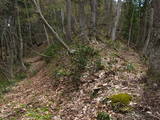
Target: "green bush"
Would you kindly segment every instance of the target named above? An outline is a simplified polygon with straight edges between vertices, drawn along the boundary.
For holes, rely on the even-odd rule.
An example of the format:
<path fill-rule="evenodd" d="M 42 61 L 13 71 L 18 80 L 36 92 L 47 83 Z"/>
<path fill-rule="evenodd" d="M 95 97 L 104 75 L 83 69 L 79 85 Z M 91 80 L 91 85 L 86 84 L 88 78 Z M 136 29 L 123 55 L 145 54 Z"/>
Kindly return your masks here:
<path fill-rule="evenodd" d="M 78 46 L 78 49 L 76 51 L 74 56 L 73 57 L 73 63 L 76 64 L 77 67 L 79 67 L 79 69 L 84 69 L 87 64 L 87 63 L 89 59 L 94 57 L 94 56 L 98 55 L 98 52 L 96 51 L 92 48 L 88 46 L 80 45 L 82 46 Z"/>
<path fill-rule="evenodd" d="M 58 44 L 54 44 L 50 45 L 45 51 L 44 54 L 46 56 L 45 59 L 45 60 L 47 63 L 50 62 L 50 58 L 52 58 L 56 56 L 58 52 L 59 50 L 60 52 L 60 45 Z"/>
<path fill-rule="evenodd" d="M 78 83 L 80 79 L 82 73 L 85 71 L 88 61 L 92 58 L 98 55 L 98 52 L 96 51 L 92 48 L 88 46 L 80 45 L 78 46 L 76 51 L 72 57 L 72 61 L 74 66 L 74 69 L 72 73 L 72 80 L 74 80 L 74 82 Z"/>
<path fill-rule="evenodd" d="M 26 78 L 27 78 L 27 74 L 23 72 L 21 73 L 19 73 L 15 75 L 15 79 L 18 80 L 22 80 Z"/>
<path fill-rule="evenodd" d="M 97 116 L 97 120 L 111 120 L 111 119 L 108 113 L 104 112 L 99 112 Z"/>

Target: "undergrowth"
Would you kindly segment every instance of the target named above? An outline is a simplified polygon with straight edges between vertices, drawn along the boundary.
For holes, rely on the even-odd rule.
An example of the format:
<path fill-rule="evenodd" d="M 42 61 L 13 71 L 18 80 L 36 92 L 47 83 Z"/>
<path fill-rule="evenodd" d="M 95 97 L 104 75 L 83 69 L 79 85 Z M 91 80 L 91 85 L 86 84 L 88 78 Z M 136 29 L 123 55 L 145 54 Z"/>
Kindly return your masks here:
<path fill-rule="evenodd" d="M 44 52 L 45 57 L 46 56 L 44 60 L 47 62 L 45 63 L 49 63 L 51 59 L 52 58 L 57 57 L 55 56 L 59 54 L 58 53 L 61 49 L 62 48 L 60 44 L 56 43 L 55 43 L 53 44 L 52 44 L 49 46 L 48 47 Z"/>
<path fill-rule="evenodd" d="M 106 40 L 105 43 L 110 47 L 116 50 L 121 49 L 123 47 L 121 42 L 117 40 L 117 41 L 110 40 Z"/>
<path fill-rule="evenodd" d="M 55 64 L 51 66 L 55 67 L 54 70 L 51 68 L 52 73 L 51 73 L 53 76 L 55 81 L 54 82 L 55 84 L 59 83 L 59 80 L 65 78 L 69 79 L 73 84 L 71 85 L 75 85 L 77 88 L 80 85 L 81 81 L 82 80 L 80 80 L 82 76 L 85 71 L 93 72 L 98 71 L 98 70 L 103 68 L 99 54 L 99 52 L 93 48 L 88 45 L 80 44 L 72 46 L 75 51 L 74 53 L 67 56 L 63 54 L 62 55 L 58 54 L 58 58 L 57 56 L 56 59 L 53 59 L 52 64 Z"/>
<path fill-rule="evenodd" d="M 111 119 L 109 114 L 105 112 L 99 112 L 97 116 L 97 120 L 111 120 Z"/>
<path fill-rule="evenodd" d="M 6 93 L 10 90 L 10 86 L 11 86 L 24 79 L 27 77 L 26 73 L 22 73 L 24 72 L 20 73 L 17 73 L 13 79 L 4 79 L 3 75 L 2 77 L 1 75 L 0 84 L 0 96 L 1 96 Z"/>
<path fill-rule="evenodd" d="M 35 120 L 51 120 L 52 119 L 52 115 L 48 108 L 46 107 L 40 107 L 38 108 L 34 109 L 36 108 L 30 109 L 29 109 L 25 115 L 25 116 Z"/>
<path fill-rule="evenodd" d="M 72 76 L 72 80 L 77 86 L 80 82 L 80 79 L 83 72 L 84 74 L 84 72 L 89 61 L 93 58 L 97 56 L 98 56 L 98 51 L 97 51 L 89 46 L 79 45 L 78 45 L 75 53 L 72 57 L 72 61 L 74 68 L 73 68 L 71 76 Z M 99 64 L 101 63 L 97 63 L 98 66 L 100 66 Z"/>

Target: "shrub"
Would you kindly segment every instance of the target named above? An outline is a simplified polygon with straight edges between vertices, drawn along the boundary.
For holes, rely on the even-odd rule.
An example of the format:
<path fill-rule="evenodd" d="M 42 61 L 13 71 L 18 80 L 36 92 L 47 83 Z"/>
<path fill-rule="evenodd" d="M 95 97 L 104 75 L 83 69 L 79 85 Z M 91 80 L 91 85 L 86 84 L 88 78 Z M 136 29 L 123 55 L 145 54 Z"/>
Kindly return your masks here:
<path fill-rule="evenodd" d="M 111 119 L 108 113 L 104 112 L 99 112 L 97 116 L 97 120 L 111 120 Z"/>
<path fill-rule="evenodd" d="M 82 46 L 78 46 L 78 48 L 73 58 L 73 63 L 77 65 L 77 67 L 80 67 L 80 69 L 84 69 L 87 64 L 88 60 L 98 54 L 99 53 L 92 48 L 88 46 L 80 45 Z"/>
<path fill-rule="evenodd" d="M 58 44 L 54 44 L 50 45 L 45 51 L 44 54 L 46 56 L 45 59 L 45 60 L 47 63 L 50 62 L 50 58 L 52 58 L 56 56 L 58 52 L 59 50 L 60 52 L 60 45 Z"/>
<path fill-rule="evenodd" d="M 23 72 L 21 73 L 16 74 L 15 79 L 18 80 L 22 80 L 26 78 L 27 77 L 26 73 Z"/>
<path fill-rule="evenodd" d="M 72 73 L 72 80 L 77 83 L 81 81 L 80 80 L 81 75 L 84 71 L 89 60 L 94 57 L 98 55 L 98 52 L 96 51 L 92 48 L 88 46 L 80 45 L 78 46 L 76 51 L 72 57 L 72 61 L 74 66 L 74 69 Z"/>

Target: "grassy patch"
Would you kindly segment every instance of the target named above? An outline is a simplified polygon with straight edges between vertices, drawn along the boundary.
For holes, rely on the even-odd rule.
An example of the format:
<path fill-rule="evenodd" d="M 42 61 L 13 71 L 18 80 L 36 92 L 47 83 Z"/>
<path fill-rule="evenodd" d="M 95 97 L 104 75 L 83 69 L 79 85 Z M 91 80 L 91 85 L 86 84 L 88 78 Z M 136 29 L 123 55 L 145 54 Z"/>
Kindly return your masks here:
<path fill-rule="evenodd" d="M 8 92 L 10 90 L 10 86 L 11 86 L 20 81 L 26 78 L 27 77 L 26 73 L 19 73 L 17 74 L 16 74 L 15 78 L 8 80 L 10 79 L 0 79 L 0 95 L 4 95 L 3 94 Z"/>
<path fill-rule="evenodd" d="M 25 115 L 27 117 L 34 120 L 51 120 L 52 119 L 52 115 L 48 108 L 46 107 L 42 107 L 40 108 L 35 108 L 37 109 L 33 108 L 28 110 Z"/>
<path fill-rule="evenodd" d="M 111 40 L 106 40 L 106 44 L 110 47 L 116 50 L 121 49 L 123 47 L 122 43 L 118 40 L 115 41 Z"/>

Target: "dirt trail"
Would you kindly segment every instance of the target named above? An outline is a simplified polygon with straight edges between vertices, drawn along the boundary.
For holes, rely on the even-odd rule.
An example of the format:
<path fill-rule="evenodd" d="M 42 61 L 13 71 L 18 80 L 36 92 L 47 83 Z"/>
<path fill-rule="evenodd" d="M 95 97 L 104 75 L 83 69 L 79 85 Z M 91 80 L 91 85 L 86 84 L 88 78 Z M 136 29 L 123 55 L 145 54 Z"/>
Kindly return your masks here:
<path fill-rule="evenodd" d="M 40 59 L 40 57 L 33 57 L 35 58 L 30 58 L 26 60 L 26 62 L 31 64 L 28 74 L 32 74 L 30 73 L 35 72 L 32 76 L 20 82 L 15 86 L 11 89 L 11 91 L 4 96 L 4 104 L 0 106 L 0 118 L 6 118 L 8 119 L 13 116 L 16 116 L 17 112 L 17 110 L 20 111 L 23 113 L 23 110 L 21 111 L 21 106 L 19 105 L 25 104 L 27 105 L 36 103 L 37 102 L 41 102 L 41 101 L 45 95 L 50 93 L 50 91 L 52 91 L 51 81 L 49 77 L 47 75 L 47 71 L 45 68 L 45 62 Z"/>

